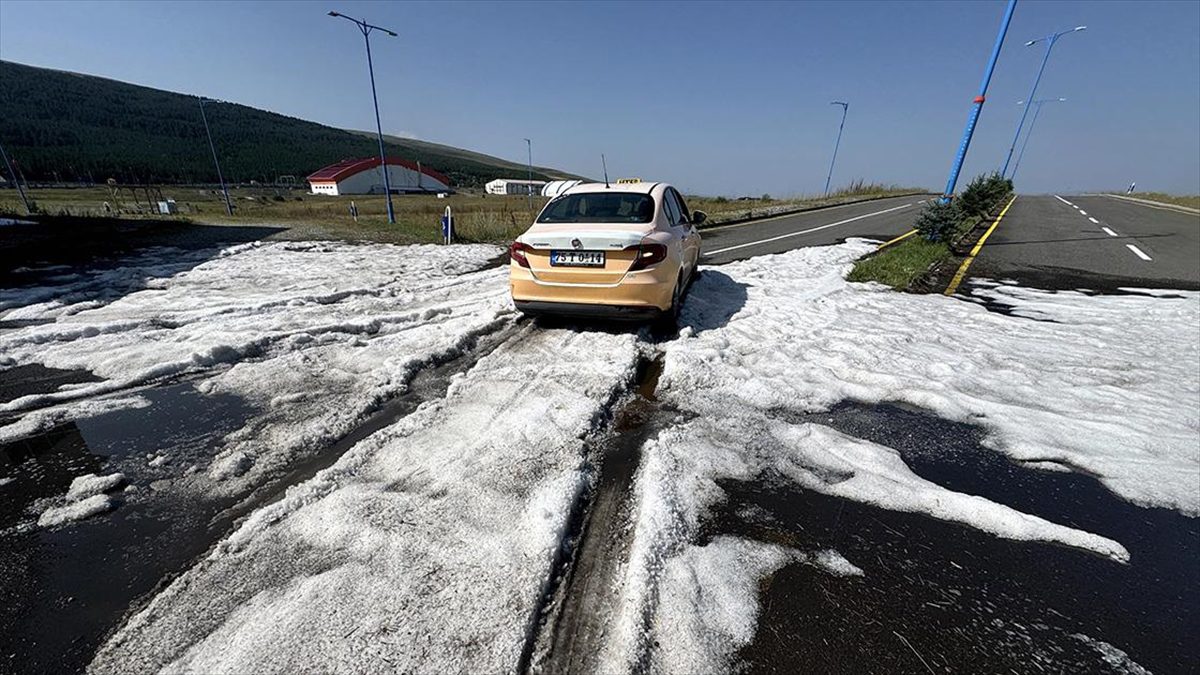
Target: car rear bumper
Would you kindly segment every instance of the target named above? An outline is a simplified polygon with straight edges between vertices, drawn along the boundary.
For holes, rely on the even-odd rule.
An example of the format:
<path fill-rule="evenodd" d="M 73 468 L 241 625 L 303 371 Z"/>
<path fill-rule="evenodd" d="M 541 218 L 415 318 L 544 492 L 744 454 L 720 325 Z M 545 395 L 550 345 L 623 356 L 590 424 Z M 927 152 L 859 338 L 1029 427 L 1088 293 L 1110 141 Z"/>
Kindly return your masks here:
<path fill-rule="evenodd" d="M 611 319 L 637 321 L 656 319 L 663 315 L 663 310 L 649 306 L 630 306 L 538 301 L 514 301 L 518 310 L 528 315 L 550 315 L 571 317 Z"/>
<path fill-rule="evenodd" d="M 531 312 L 571 314 L 579 316 L 618 316 L 629 315 L 652 316 L 670 308 L 677 272 L 673 265 L 665 264 L 647 270 L 627 274 L 617 283 L 609 285 L 553 283 L 539 281 L 530 270 L 513 263 L 510 267 L 510 287 L 513 299 L 519 309 L 529 308 Z"/>

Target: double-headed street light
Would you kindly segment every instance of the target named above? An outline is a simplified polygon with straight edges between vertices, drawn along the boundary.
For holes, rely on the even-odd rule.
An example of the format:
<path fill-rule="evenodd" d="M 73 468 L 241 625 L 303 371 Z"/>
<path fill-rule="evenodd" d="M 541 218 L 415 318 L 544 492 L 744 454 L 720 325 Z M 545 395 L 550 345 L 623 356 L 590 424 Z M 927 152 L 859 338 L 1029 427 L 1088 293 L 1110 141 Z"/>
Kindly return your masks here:
<path fill-rule="evenodd" d="M 1032 105 L 1036 108 L 1023 142 L 1012 171 L 1010 178 L 1014 178 L 1018 170 L 1027 146 L 1034 130 L 1041 108 L 1045 103 L 1056 102 L 1064 102 L 1068 99 L 1059 97 L 1061 98 L 1041 99 L 1033 101 Z M 1025 101 L 1020 101 L 1017 105 L 1024 105 Z"/>
<path fill-rule="evenodd" d="M 233 213 L 229 194 L 222 174 L 210 129 L 207 121 L 204 104 L 219 102 L 212 99 L 208 99 L 204 97 L 197 97 L 208 141 L 216 169 L 221 189 L 223 194 L 228 216 L 232 217 Z"/>
<path fill-rule="evenodd" d="M 1085 30 L 1087 26 L 1078 26 L 1070 30 L 1060 31 L 1044 37 L 1028 41 L 1025 46 L 1032 46 L 1040 42 L 1046 42 L 1046 49 L 1040 66 L 1034 81 L 1029 95 L 1025 100 L 1030 101 L 1035 100 L 1035 96 L 1038 85 L 1045 69 L 1053 47 L 1059 38 L 1068 34 Z M 1006 177 L 1016 144 L 1022 130 L 1030 106 L 1025 106 L 1005 161 L 1001 174 Z"/>
<path fill-rule="evenodd" d="M 389 224 L 396 224 L 390 187 L 390 181 L 387 167 L 377 98 L 374 79 L 369 36 L 372 30 L 379 30 L 392 37 L 398 37 L 397 33 L 387 29 L 369 24 L 364 21 L 347 16 L 331 10 L 328 15 L 332 17 L 343 18 L 355 24 L 363 34 L 366 45 L 371 86 L 376 120 L 380 159 L 380 166 L 383 174 L 385 191 L 387 200 L 387 212 Z"/>
<path fill-rule="evenodd" d="M 827 196 L 829 192 L 831 179 L 841 138 L 848 109 L 848 103 L 840 101 L 833 101 L 830 105 L 839 105 L 843 107 L 843 113 L 840 124 L 834 151 L 827 179 L 825 186 L 824 195 Z"/>

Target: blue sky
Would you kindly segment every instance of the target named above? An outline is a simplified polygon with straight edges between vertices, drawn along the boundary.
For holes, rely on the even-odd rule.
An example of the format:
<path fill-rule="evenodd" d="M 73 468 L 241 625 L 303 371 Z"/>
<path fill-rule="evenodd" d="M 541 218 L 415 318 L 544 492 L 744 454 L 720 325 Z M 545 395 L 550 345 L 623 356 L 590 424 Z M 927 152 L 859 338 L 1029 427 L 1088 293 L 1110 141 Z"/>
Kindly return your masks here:
<path fill-rule="evenodd" d="M 339 127 L 371 130 L 373 121 L 361 35 L 349 23 L 324 16 L 332 8 L 392 28 L 400 37 L 372 36 L 384 130 L 524 161 L 524 136 L 533 138 L 535 163 L 598 177 L 600 152 L 607 154 L 611 174 L 668 180 L 693 193 L 790 195 L 822 190 L 839 118 L 834 98 L 851 102 L 834 185 L 856 178 L 941 189 L 1003 13 L 1003 1 L 896 3 L 393 3 L 332 0 L 321 2 L 28 2 L 0 1 L 0 58 L 233 101 Z M 1018 177 L 1019 190 L 1033 192 L 1113 189 L 1137 180 L 1139 189 L 1200 193 L 1200 2 L 1042 2 L 1020 1 L 965 167 L 964 177 L 1000 167 L 1042 53 L 1024 41 L 1084 23 L 1089 29 L 1060 40 L 1037 96 L 1068 98 L 1068 102 L 1045 107 Z"/>

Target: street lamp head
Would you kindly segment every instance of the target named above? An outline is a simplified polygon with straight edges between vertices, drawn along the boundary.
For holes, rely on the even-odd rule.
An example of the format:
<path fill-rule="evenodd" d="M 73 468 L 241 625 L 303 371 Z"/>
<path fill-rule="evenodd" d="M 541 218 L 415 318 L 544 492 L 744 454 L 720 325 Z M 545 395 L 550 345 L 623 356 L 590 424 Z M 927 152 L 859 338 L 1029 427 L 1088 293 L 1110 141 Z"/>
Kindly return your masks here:
<path fill-rule="evenodd" d="M 327 15 L 333 17 L 337 17 L 341 16 L 338 12 L 334 11 L 329 11 Z"/>
<path fill-rule="evenodd" d="M 382 30 L 388 35 L 392 37 L 398 37 L 398 34 L 389 30 L 385 29 L 379 29 Z"/>
<path fill-rule="evenodd" d="M 1036 39 L 1029 41 L 1025 43 L 1025 46 L 1031 46 L 1037 43 L 1039 41 Z"/>
<path fill-rule="evenodd" d="M 1078 26 L 1073 29 L 1075 31 L 1081 31 L 1086 30 L 1087 26 Z"/>

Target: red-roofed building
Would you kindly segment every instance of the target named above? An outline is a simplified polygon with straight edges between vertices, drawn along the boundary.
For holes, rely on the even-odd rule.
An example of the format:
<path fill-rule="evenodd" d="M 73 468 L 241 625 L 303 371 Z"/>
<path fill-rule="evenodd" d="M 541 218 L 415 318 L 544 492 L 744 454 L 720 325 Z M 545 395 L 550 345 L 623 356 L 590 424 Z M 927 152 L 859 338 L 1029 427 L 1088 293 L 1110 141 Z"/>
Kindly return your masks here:
<path fill-rule="evenodd" d="M 385 190 L 382 170 L 378 158 L 362 158 L 358 159 L 347 159 L 321 169 L 307 177 L 312 194 L 333 195 L 360 194 L 383 194 Z M 448 177 L 436 171 L 403 159 L 388 157 L 386 163 L 392 193 L 445 192 L 450 190 L 450 181 Z"/>

